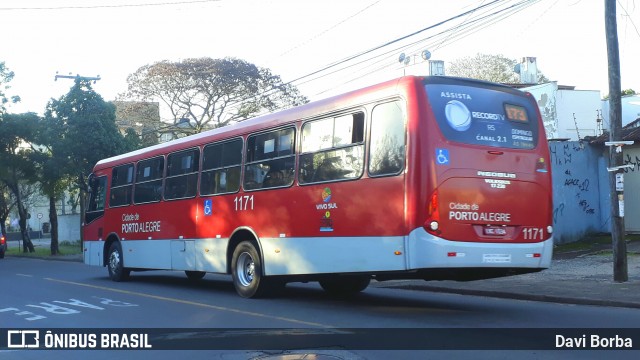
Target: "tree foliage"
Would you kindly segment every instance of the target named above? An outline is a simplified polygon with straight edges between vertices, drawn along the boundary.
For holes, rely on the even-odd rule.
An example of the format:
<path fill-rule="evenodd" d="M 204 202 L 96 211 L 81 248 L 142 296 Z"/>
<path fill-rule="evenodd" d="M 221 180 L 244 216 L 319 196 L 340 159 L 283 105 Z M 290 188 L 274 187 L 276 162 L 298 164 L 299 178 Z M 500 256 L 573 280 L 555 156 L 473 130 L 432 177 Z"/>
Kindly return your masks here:
<path fill-rule="evenodd" d="M 0 61 L 0 116 L 5 110 L 5 105 L 9 102 L 17 102 L 21 99 L 17 96 L 13 96 L 10 98 L 8 98 L 5 92 L 10 88 L 9 82 L 13 79 L 14 73 L 7 68 L 4 62 Z"/>
<path fill-rule="evenodd" d="M 136 144 L 132 142 L 130 138 L 126 140 L 119 131 L 115 122 L 115 108 L 112 104 L 105 102 L 101 96 L 92 89 L 90 82 L 77 79 L 70 91 L 59 99 L 53 99 L 48 103 L 45 113 L 45 121 L 47 129 L 46 137 L 52 152 L 58 157 L 70 161 L 67 165 L 67 172 L 75 178 L 79 187 L 86 189 L 86 183 L 80 180 L 90 173 L 96 162 L 104 158 L 136 149 Z"/>
<path fill-rule="evenodd" d="M 139 145 L 138 137 L 129 130 L 124 137 L 119 131 L 115 122 L 115 105 L 105 102 L 101 96 L 93 90 L 89 81 L 77 79 L 69 92 L 57 100 L 53 98 L 48 104 L 40 128 L 38 143 L 47 149 L 40 153 L 41 177 L 44 192 L 50 197 L 50 216 L 55 216 L 55 207 L 52 203 L 60 194 L 60 189 L 65 187 L 65 182 L 71 182 L 80 189 L 81 201 L 81 216 L 84 216 L 83 199 L 88 189 L 87 178 L 94 166 L 99 160 L 136 149 Z M 56 219 L 51 217 L 52 231 Z"/>
<path fill-rule="evenodd" d="M 246 119 L 265 111 L 272 111 L 306 103 L 307 99 L 292 85 L 283 83 L 280 77 L 271 73 L 269 69 L 259 67 L 243 60 L 232 58 L 217 59 L 205 58 L 193 58 L 177 62 L 163 61 L 143 66 L 128 77 L 128 91 L 119 97 L 123 98 L 146 101 L 156 100 L 165 105 L 171 113 L 173 124 L 185 123 L 183 119 L 188 119 L 192 132 L 200 132 L 208 128 L 215 128 Z"/>
<path fill-rule="evenodd" d="M 502 55 L 495 55 L 478 53 L 473 57 L 470 56 L 457 59 L 451 62 L 448 70 L 448 74 L 454 76 L 470 78 L 500 83 L 520 83 L 519 75 L 514 72 L 514 68 L 519 61 L 507 58 Z M 538 83 L 548 82 L 548 80 L 539 70 L 538 77 Z"/>
<path fill-rule="evenodd" d="M 635 90 L 631 89 L 626 89 L 621 91 L 621 96 L 623 96 L 636 95 L 637 93 Z M 611 95 L 607 94 L 603 97 L 603 100 L 609 100 L 610 96 Z"/>
<path fill-rule="evenodd" d="M 3 114 L 0 118 L 0 160 L 0 179 L 13 196 L 18 211 L 20 228 L 25 252 L 31 252 L 35 251 L 29 236 L 27 225 L 28 211 L 24 201 L 30 196 L 25 191 L 25 184 L 35 183 L 36 168 L 35 164 L 31 161 L 32 149 L 24 145 L 32 142 L 39 118 L 35 113 L 26 113 L 24 114 Z"/>

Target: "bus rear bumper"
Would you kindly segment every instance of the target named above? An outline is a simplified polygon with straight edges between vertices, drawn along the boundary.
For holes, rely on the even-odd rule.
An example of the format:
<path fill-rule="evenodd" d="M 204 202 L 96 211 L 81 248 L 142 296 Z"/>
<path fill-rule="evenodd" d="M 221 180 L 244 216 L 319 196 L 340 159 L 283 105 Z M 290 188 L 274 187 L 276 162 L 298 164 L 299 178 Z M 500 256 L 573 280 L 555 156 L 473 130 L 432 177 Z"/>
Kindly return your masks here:
<path fill-rule="evenodd" d="M 553 237 L 541 242 L 531 243 L 500 243 L 451 241 L 436 237 L 426 232 L 422 227 L 411 232 L 407 240 L 408 256 L 408 268 L 413 270 L 428 269 L 478 268 L 483 269 L 522 269 L 517 272 L 526 272 L 537 271 L 548 268 L 551 263 L 553 248 Z"/>

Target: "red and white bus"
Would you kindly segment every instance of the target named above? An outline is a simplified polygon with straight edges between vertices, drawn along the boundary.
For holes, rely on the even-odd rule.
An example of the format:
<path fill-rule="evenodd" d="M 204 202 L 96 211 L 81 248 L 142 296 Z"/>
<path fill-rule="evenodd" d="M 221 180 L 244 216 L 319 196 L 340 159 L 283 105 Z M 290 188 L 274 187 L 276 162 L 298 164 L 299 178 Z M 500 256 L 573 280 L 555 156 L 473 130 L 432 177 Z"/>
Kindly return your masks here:
<path fill-rule="evenodd" d="M 201 278 L 207 273 L 231 274 L 237 292 L 244 297 L 262 296 L 290 281 L 317 281 L 329 292 L 356 292 L 364 290 L 372 279 L 472 280 L 538 271 L 549 267 L 552 255 L 552 196 L 549 151 L 538 107 L 531 95 L 503 85 L 461 78 L 408 76 L 334 97 L 103 160 L 97 163 L 90 178 L 91 190 L 84 226 L 84 263 L 107 267 L 112 280 L 124 281 L 132 271 L 157 269 L 185 271 L 188 278 Z"/>

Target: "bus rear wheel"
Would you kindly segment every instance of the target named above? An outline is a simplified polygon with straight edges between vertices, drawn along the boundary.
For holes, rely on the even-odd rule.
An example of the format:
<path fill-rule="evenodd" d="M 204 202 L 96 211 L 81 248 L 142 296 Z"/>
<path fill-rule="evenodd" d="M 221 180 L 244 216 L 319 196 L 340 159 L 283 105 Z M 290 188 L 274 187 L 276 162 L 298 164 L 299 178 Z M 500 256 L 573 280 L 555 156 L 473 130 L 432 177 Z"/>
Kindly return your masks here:
<path fill-rule="evenodd" d="M 231 266 L 231 269 L 234 287 L 239 295 L 245 298 L 255 298 L 264 296 L 270 291 L 270 285 L 268 279 L 263 276 L 262 269 L 262 264 L 260 256 L 253 242 L 249 241 L 243 241 L 234 249 Z"/>
<path fill-rule="evenodd" d="M 366 276 L 338 276 L 325 279 L 319 281 L 320 286 L 329 294 L 333 296 L 350 296 L 360 292 L 366 289 L 370 282 L 370 277 Z"/>
<path fill-rule="evenodd" d="M 120 243 L 116 241 L 117 242 L 112 243 L 109 249 L 108 261 L 107 265 L 110 279 L 114 281 L 119 282 L 124 281 L 128 279 L 130 274 L 130 270 L 124 267 L 123 262 L 123 254 L 122 249 Z"/>
<path fill-rule="evenodd" d="M 188 279 L 191 280 L 199 280 L 203 278 L 206 274 L 206 272 L 200 271 L 185 271 L 185 273 Z"/>

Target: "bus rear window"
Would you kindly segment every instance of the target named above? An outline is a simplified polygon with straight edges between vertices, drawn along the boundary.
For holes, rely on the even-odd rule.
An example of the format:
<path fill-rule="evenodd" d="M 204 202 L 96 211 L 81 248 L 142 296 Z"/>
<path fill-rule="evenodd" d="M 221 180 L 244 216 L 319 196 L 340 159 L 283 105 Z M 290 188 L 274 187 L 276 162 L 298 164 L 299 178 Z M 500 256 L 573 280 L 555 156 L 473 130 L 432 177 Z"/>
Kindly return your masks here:
<path fill-rule="evenodd" d="M 480 82 L 478 86 L 466 86 L 451 84 L 429 84 L 425 86 L 432 109 L 440 130 L 448 140 L 468 144 L 517 149 L 531 149 L 536 147 L 538 140 L 538 124 L 537 113 L 533 103 L 526 97 L 517 92 L 501 90 L 499 87 L 485 86 Z"/>

